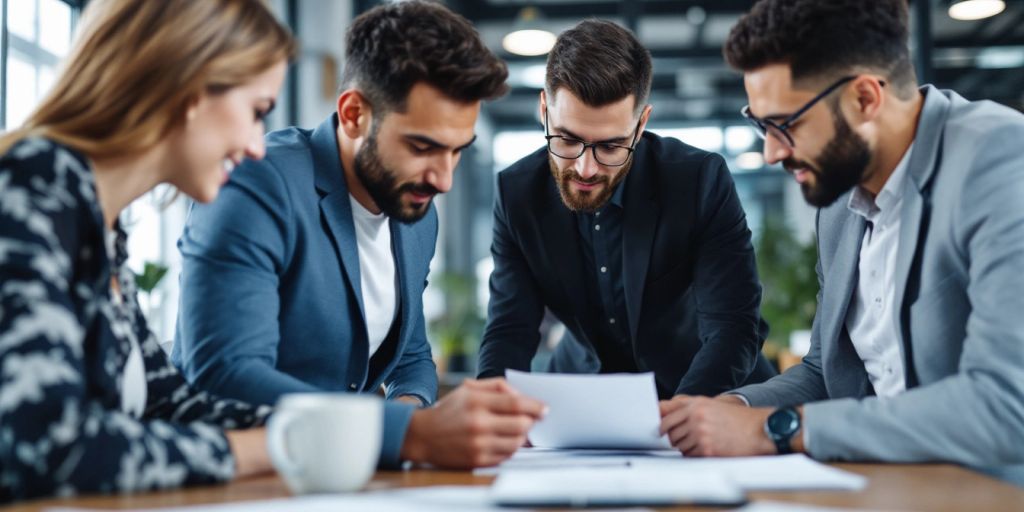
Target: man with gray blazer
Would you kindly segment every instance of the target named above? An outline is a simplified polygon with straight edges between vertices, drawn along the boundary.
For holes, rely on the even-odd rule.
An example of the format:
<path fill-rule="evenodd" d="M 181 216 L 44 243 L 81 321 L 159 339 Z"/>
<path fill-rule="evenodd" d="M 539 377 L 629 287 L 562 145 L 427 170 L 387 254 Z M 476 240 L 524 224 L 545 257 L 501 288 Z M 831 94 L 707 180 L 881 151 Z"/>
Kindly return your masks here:
<path fill-rule="evenodd" d="M 801 364 L 763 384 L 742 387 L 718 398 L 680 397 L 662 403 L 662 428 L 675 446 L 688 455 L 748 455 L 803 451 L 818 459 L 906 462 L 946 461 L 980 468 L 1024 483 L 1024 273 L 1024 115 L 989 102 L 970 102 L 953 92 L 917 86 L 907 47 L 907 5 L 903 0 L 831 0 L 763 0 L 733 28 L 724 50 L 729 63 L 743 72 L 750 104 L 742 113 L 763 136 L 766 161 L 781 162 L 800 184 L 807 201 L 820 208 L 817 214 L 819 295 L 810 351 Z"/>

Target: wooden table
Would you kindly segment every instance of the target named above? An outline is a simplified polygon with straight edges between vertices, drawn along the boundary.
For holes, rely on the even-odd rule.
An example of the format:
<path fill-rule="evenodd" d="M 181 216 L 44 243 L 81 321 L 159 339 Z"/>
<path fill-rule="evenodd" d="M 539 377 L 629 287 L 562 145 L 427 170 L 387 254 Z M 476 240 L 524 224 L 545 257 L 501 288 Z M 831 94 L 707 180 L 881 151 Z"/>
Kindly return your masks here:
<path fill-rule="evenodd" d="M 750 500 L 767 500 L 840 507 L 916 511 L 1024 511 L 1024 489 L 952 465 L 835 464 L 836 467 L 869 477 L 869 486 L 861 492 L 791 492 L 785 493 L 755 492 L 749 494 Z M 277 476 L 267 476 L 219 486 L 137 495 L 46 500 L 17 505 L 4 509 L 11 511 L 32 511 L 54 506 L 65 506 L 114 509 L 164 507 L 271 499 L 290 496 L 284 484 Z M 474 476 L 467 472 L 450 472 L 426 470 L 413 470 L 404 472 L 378 472 L 369 486 L 370 490 L 437 485 L 488 485 L 493 477 Z M 709 510 L 705 508 L 679 508 L 670 510 Z"/>

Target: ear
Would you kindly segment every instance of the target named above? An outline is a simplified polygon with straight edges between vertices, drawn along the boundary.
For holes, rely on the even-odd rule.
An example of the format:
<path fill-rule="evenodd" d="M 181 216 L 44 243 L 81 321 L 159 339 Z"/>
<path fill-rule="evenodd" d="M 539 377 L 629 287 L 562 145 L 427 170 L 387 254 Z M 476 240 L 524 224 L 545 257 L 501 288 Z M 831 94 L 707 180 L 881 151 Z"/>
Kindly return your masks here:
<path fill-rule="evenodd" d="M 191 124 L 196 119 L 201 102 L 206 94 L 205 92 L 201 92 L 198 94 L 193 96 L 186 100 L 186 104 L 184 120 L 186 125 Z"/>
<path fill-rule="evenodd" d="M 643 109 L 641 113 L 641 117 L 640 126 L 637 132 L 639 137 L 645 130 L 651 114 L 653 109 L 652 105 L 648 104 Z"/>
<path fill-rule="evenodd" d="M 881 81 L 877 77 L 870 75 L 860 75 L 850 84 L 847 95 L 853 99 L 848 106 L 853 107 L 850 118 L 851 122 L 866 122 L 874 120 L 879 116 L 886 99 Z"/>
<path fill-rule="evenodd" d="M 544 115 L 547 109 L 546 100 L 546 95 L 544 90 L 542 89 L 539 94 L 539 103 L 538 118 L 543 125 L 545 115 Z"/>
<path fill-rule="evenodd" d="M 357 89 L 347 89 L 339 95 L 336 106 L 339 123 L 339 129 L 350 138 L 355 139 L 365 135 L 372 119 L 372 110 L 369 103 Z"/>

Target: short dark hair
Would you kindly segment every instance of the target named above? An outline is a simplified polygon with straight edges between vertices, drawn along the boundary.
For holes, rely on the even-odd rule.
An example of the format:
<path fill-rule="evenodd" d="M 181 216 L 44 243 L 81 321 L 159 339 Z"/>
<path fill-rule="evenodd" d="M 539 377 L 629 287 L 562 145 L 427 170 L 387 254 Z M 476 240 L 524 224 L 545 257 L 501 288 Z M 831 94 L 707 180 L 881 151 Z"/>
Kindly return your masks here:
<path fill-rule="evenodd" d="M 723 50 L 724 57 L 731 66 L 742 71 L 751 71 L 770 64 L 789 63 L 794 82 L 804 79 L 834 80 L 856 68 L 868 68 L 884 74 L 897 90 L 906 93 L 917 86 L 908 46 L 908 0 L 761 0 L 732 28 Z"/>
<path fill-rule="evenodd" d="M 409 91 L 417 82 L 424 82 L 438 89 L 451 99 L 467 103 L 500 97 L 507 92 L 506 80 L 508 75 L 507 65 L 486 47 L 469 21 L 435 1 L 411 0 L 380 5 L 358 16 L 346 33 L 346 59 L 342 82 L 342 88 L 357 87 L 372 105 L 375 117 L 390 111 L 404 112 Z"/>
<path fill-rule="evenodd" d="M 547 59 L 546 74 L 546 92 L 552 98 L 558 88 L 564 87 L 589 106 L 598 107 L 619 101 L 630 95 L 634 96 L 637 110 L 647 103 L 652 81 L 652 63 L 650 53 L 630 31 L 610 21 L 589 19 L 581 22 L 559 36 Z"/>

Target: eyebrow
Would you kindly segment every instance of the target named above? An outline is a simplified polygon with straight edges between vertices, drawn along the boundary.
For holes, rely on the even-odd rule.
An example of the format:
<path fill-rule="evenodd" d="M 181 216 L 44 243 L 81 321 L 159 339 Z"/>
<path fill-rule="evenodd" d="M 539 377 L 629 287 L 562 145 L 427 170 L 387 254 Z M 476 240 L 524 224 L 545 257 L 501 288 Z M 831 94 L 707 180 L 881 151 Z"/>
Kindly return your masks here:
<path fill-rule="evenodd" d="M 597 141 L 592 143 L 599 144 L 605 143 L 616 144 L 620 144 L 630 139 L 626 136 L 620 136 Z M 561 132 L 572 138 L 582 141 L 585 141 L 585 139 L 562 127 L 554 126 L 553 130 L 557 132 Z"/>
<path fill-rule="evenodd" d="M 403 136 L 408 142 L 415 142 L 429 146 L 430 149 L 453 149 L 448 145 L 426 136 L 415 134 L 408 134 Z M 472 145 L 478 137 L 474 134 L 472 138 L 466 143 L 454 148 L 455 151 L 460 151 L 465 149 Z"/>

